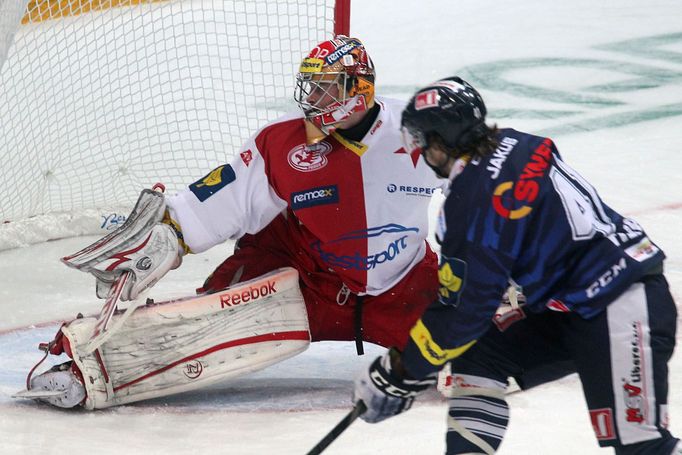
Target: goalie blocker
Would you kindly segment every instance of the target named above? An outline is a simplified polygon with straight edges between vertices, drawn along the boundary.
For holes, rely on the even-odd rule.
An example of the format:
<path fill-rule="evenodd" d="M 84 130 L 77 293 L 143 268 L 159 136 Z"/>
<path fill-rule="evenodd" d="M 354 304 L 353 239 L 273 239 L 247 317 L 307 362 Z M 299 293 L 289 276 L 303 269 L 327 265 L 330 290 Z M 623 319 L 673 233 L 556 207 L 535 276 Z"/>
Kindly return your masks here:
<path fill-rule="evenodd" d="M 311 342 L 305 305 L 298 284 L 298 273 L 295 269 L 284 268 L 213 294 L 155 303 L 151 302 L 139 307 L 118 327 L 115 320 L 124 316 L 122 311 L 113 316 L 111 325 L 117 329 L 94 351 L 86 349 L 96 321 L 94 317 L 78 318 L 62 326 L 55 341 L 49 345 L 52 354 L 65 352 L 72 358 L 71 377 L 85 388 L 85 397 L 80 403 L 86 410 L 99 409 L 197 389 L 217 382 L 261 369 L 304 351 Z M 39 399 L 64 407 L 66 392 L 73 394 L 72 384 L 59 383 L 63 396 L 55 394 L 55 385 L 48 375 L 65 374 L 53 369 L 29 381 L 32 386 L 14 396 Z"/>

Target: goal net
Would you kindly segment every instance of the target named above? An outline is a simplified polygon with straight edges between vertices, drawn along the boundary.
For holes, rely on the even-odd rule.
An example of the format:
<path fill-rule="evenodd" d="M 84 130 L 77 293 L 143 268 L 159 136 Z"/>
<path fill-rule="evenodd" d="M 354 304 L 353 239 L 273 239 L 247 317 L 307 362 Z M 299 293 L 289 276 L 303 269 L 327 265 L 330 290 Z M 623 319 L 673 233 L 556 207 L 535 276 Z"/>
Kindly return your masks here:
<path fill-rule="evenodd" d="M 134 203 L 141 189 L 162 181 L 172 193 L 219 165 L 230 160 L 243 141 L 265 122 L 295 108 L 292 97 L 297 65 L 313 45 L 348 27 L 348 6 L 329 0 L 29 0 L 0 0 L 0 245 L 1 249 L 53 238 L 91 233 L 117 226 Z"/>

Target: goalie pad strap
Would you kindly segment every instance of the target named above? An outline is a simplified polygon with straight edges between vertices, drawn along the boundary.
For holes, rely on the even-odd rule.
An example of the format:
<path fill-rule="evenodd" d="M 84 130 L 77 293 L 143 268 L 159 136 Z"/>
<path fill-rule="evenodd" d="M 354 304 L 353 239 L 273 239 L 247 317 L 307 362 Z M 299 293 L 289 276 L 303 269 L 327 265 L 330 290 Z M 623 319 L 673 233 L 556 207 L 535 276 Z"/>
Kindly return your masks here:
<path fill-rule="evenodd" d="M 84 377 L 87 396 L 84 406 L 88 409 L 98 409 L 196 389 L 232 377 L 258 370 L 303 351 L 308 347 L 310 340 L 306 309 L 298 284 L 298 273 L 293 269 L 281 269 L 251 281 L 238 284 L 219 293 L 145 305 L 134 309 L 122 324 L 117 324 L 117 319 L 126 316 L 120 312 L 114 315 L 108 337 L 94 352 L 87 352 L 89 336 L 96 321 L 92 318 L 76 319 L 61 329 L 70 343 L 74 360 Z"/>

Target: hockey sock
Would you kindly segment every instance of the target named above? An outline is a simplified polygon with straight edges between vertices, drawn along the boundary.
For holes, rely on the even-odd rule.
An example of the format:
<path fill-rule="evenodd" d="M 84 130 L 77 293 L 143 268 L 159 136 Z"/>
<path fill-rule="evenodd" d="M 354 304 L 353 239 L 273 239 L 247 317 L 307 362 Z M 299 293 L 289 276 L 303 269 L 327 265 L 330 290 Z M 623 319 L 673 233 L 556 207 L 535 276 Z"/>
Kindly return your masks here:
<path fill-rule="evenodd" d="M 509 410 L 506 401 L 498 398 L 483 396 L 462 396 L 449 399 L 449 410 L 447 440 L 447 455 L 471 453 L 480 454 L 493 454 L 501 444 L 509 419 Z"/>

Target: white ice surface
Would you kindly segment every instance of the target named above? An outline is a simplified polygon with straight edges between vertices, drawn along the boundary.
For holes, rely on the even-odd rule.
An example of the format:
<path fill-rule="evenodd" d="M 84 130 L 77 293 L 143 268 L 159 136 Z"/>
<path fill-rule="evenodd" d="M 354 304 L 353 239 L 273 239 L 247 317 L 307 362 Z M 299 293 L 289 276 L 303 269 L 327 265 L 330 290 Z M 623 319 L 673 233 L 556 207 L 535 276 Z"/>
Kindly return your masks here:
<path fill-rule="evenodd" d="M 351 33 L 363 39 L 378 69 L 378 92 L 404 98 L 417 86 L 460 71 L 475 78 L 487 102 L 491 119 L 503 126 L 552 135 L 567 162 L 592 181 L 608 204 L 623 213 L 633 215 L 667 254 L 666 271 L 677 301 L 682 301 L 682 244 L 678 236 L 682 227 L 682 109 L 682 6 L 676 1 L 620 1 L 526 2 L 373 0 L 353 3 Z M 56 320 L 99 311 L 91 279 L 60 264 L 57 259 L 91 242 L 91 237 L 57 241 L 0 253 L 0 454 L 107 454 L 111 453 L 178 454 L 304 454 L 347 412 L 352 379 L 382 349 L 368 346 L 368 355 L 357 359 L 352 343 L 318 343 L 301 355 L 262 372 L 200 392 L 98 412 L 68 412 L 10 399 L 10 394 L 22 388 L 26 371 L 40 358 L 36 343 L 48 340 L 57 329 Z M 577 378 L 569 378 L 509 397 L 512 419 L 500 454 L 587 454 L 610 453 L 597 448 Z M 436 454 L 444 452 L 445 406 L 436 395 L 430 395 L 409 412 L 376 426 L 357 421 L 325 453 L 333 454 Z M 188 261 L 153 290 L 153 296 L 189 292 L 232 250 L 227 244 Z M 682 435 L 682 358 L 676 354 L 670 364 L 671 431 Z M 640 39 L 617 50 L 597 48 L 622 41 Z M 495 85 L 495 70 L 504 74 L 503 80 L 523 86 Z M 567 92 L 569 98 L 543 93 L 537 88 Z M 593 103 L 598 98 L 622 103 L 604 106 Z M 628 88 L 614 89 L 614 84 L 632 83 Z M 574 100 L 589 95 L 582 104 Z"/>

